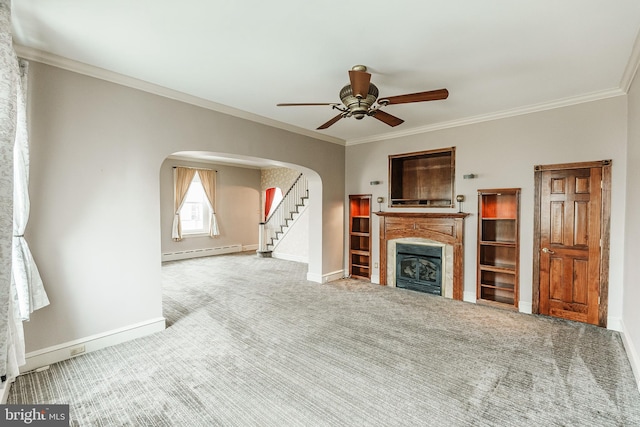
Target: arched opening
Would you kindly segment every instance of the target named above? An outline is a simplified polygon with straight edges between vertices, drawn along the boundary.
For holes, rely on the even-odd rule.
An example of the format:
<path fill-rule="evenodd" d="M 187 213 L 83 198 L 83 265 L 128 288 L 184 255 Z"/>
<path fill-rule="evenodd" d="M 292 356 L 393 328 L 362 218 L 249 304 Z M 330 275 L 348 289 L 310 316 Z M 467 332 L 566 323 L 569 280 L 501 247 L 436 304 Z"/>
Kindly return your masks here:
<path fill-rule="evenodd" d="M 287 192 L 286 185 L 279 182 L 269 185 L 270 181 L 263 182 L 262 171 L 290 169 L 290 176 L 304 175 L 309 180 L 309 204 L 307 213 L 308 219 L 299 226 L 306 228 L 304 235 L 304 250 L 306 262 L 308 266 L 308 280 L 322 282 L 322 183 L 320 177 L 315 171 L 296 165 L 265 159 L 210 152 L 187 152 L 183 151 L 174 153 L 166 158 L 160 168 L 161 249 L 163 261 L 247 250 L 257 250 L 259 237 L 259 223 L 265 220 L 280 202 L 280 198 Z M 216 211 L 221 234 L 213 238 L 203 234 L 191 236 L 179 242 L 174 242 L 171 238 L 171 224 L 174 214 L 174 185 L 171 172 L 173 167 L 178 165 L 209 168 L 217 170 Z"/>

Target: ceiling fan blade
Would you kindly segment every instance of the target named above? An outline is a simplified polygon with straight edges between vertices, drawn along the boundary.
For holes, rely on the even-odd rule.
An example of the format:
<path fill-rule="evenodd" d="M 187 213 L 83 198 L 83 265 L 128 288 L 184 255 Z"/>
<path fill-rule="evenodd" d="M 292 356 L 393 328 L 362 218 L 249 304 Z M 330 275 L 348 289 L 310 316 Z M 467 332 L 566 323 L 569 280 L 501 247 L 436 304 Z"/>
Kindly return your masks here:
<path fill-rule="evenodd" d="M 317 130 L 321 130 L 326 129 L 341 119 L 344 116 L 341 114 L 339 114 L 327 122 L 318 127 Z"/>
<path fill-rule="evenodd" d="M 448 97 L 449 93 L 447 89 L 441 89 L 429 91 L 402 95 L 384 98 L 380 98 L 379 102 L 386 105 L 418 102 L 438 100 L 446 99 Z"/>
<path fill-rule="evenodd" d="M 363 71 L 349 70 L 349 77 L 353 95 L 360 98 L 366 98 L 368 94 L 371 76 L 371 74 Z"/>
<path fill-rule="evenodd" d="M 276 106 L 318 106 L 335 105 L 339 105 L 335 103 L 278 103 L 280 104 L 276 104 Z"/>
<path fill-rule="evenodd" d="M 381 110 L 376 110 L 374 114 L 372 116 L 377 119 L 390 126 L 394 127 L 403 123 L 405 121 L 401 119 L 385 112 Z"/>

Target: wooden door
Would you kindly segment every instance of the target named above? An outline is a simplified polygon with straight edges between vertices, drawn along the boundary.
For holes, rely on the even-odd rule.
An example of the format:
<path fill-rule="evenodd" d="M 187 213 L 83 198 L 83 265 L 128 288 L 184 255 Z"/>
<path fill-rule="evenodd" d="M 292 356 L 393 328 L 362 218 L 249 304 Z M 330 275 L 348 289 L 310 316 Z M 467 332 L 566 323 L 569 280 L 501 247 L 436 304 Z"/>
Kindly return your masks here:
<path fill-rule="evenodd" d="M 603 287 L 602 242 L 603 221 L 603 207 L 603 165 L 572 168 L 563 165 L 561 169 L 540 170 L 539 179 L 539 235 L 537 239 L 539 292 L 538 313 L 598 325 L 606 326 L 606 316 L 601 317 L 603 296 L 607 292 Z"/>

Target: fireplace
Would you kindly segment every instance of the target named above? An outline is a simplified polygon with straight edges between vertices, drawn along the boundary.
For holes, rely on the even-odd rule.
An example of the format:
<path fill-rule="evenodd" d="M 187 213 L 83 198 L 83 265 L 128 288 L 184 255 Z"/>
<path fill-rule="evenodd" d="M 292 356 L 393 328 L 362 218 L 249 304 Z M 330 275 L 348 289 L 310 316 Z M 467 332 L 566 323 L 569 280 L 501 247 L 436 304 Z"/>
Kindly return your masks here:
<path fill-rule="evenodd" d="M 407 212 L 376 212 L 380 219 L 380 257 L 379 284 L 384 285 L 396 286 L 396 246 L 400 244 L 414 244 L 441 247 L 441 295 L 462 301 L 464 286 L 463 281 L 464 271 L 463 267 L 464 249 L 464 219 L 469 215 L 465 213 L 429 213 Z"/>
<path fill-rule="evenodd" d="M 400 243 L 396 245 L 396 279 L 395 283 L 397 287 L 438 295 L 443 295 L 442 276 L 442 247 L 438 246 L 406 244 Z"/>

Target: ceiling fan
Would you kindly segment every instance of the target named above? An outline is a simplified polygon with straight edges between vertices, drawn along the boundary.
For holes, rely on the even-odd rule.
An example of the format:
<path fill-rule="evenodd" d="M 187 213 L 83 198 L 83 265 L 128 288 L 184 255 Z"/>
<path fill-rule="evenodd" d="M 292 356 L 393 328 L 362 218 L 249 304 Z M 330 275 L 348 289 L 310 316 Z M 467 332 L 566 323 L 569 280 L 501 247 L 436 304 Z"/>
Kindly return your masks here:
<path fill-rule="evenodd" d="M 392 127 L 399 125 L 405 121 L 379 109 L 388 105 L 447 99 L 449 93 L 447 89 L 442 89 L 388 97 L 378 99 L 379 92 L 377 87 L 370 82 L 371 76 L 365 65 L 355 65 L 349 72 L 350 83 L 342 88 L 339 95 L 343 105 L 336 103 L 280 103 L 276 106 L 315 106 L 328 105 L 342 112 L 316 129 L 319 130 L 326 129 L 343 118 L 354 117 L 359 121 L 366 116 L 371 116 Z"/>

